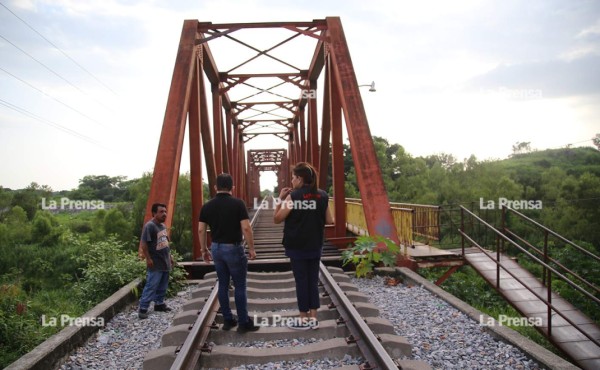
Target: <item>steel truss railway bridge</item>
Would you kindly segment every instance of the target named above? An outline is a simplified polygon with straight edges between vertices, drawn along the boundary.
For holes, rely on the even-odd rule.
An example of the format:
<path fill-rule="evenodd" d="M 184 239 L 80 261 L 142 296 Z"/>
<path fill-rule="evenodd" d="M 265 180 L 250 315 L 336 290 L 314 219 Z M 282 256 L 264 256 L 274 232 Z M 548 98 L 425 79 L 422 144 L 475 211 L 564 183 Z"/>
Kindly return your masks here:
<path fill-rule="evenodd" d="M 184 21 L 167 103 L 146 212 L 146 220 L 151 218 L 150 204 L 159 201 L 167 204 L 169 212 L 166 224 L 170 228 L 176 202 L 176 193 L 186 129 L 188 133 L 191 183 L 192 219 L 196 220 L 203 202 L 203 173 L 213 196 L 215 179 L 218 173 L 227 172 L 233 176 L 235 185 L 234 194 L 252 206 L 260 197 L 260 175 L 266 171 L 275 172 L 279 189 L 290 182 L 290 170 L 296 162 L 310 162 L 318 170 L 320 187 L 325 188 L 330 180 L 331 207 L 336 224 L 326 228 L 326 247 L 333 252 L 326 257 L 339 260 L 339 250 L 347 247 L 360 234 L 385 236 L 402 247 L 396 264 L 414 269 L 436 266 L 448 266 L 448 272 L 439 280 L 438 285 L 463 264 L 469 264 L 477 271 L 525 317 L 540 318 L 541 324 L 536 328 L 579 366 L 591 369 L 600 368 L 600 329 L 596 323 L 551 290 L 553 280 L 563 280 L 600 307 L 600 289 L 551 258 L 547 241 L 544 246 L 535 246 L 522 239 L 502 223 L 502 227 L 491 225 L 476 214 L 463 207 L 456 227 L 462 246 L 453 250 L 442 250 L 414 239 L 434 241 L 440 239 L 440 206 L 390 203 L 384 185 L 352 61 L 340 17 L 327 18 L 305 22 L 245 23 L 217 24 L 195 20 Z M 256 241 L 259 259 L 252 263 L 282 262 L 281 230 L 267 222 L 260 226 L 262 238 Z M 343 148 L 344 128 L 349 143 L 361 199 L 345 198 L 344 153 Z M 522 251 L 543 268 L 543 277 L 534 276 L 505 253 L 508 247 Z M 513 210 L 503 209 L 503 216 L 511 214 L 533 224 L 545 233 L 545 240 L 556 238 L 599 262 L 599 258 Z M 189 270 L 203 266 L 198 235 L 193 231 L 193 261 L 184 263 Z M 478 240 L 482 229 L 494 236 L 494 243 L 483 243 Z"/>

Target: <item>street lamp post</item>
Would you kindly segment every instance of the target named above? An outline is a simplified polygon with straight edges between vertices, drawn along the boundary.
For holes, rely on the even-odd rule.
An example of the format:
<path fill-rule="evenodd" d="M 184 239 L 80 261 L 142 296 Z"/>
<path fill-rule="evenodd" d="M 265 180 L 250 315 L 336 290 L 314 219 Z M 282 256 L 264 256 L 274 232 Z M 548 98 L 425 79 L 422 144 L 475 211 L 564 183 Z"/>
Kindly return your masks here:
<path fill-rule="evenodd" d="M 359 85 L 359 87 L 367 86 L 370 87 L 369 90 L 371 92 L 376 92 L 375 86 L 375 82 L 373 80 L 371 84 L 367 84 Z"/>

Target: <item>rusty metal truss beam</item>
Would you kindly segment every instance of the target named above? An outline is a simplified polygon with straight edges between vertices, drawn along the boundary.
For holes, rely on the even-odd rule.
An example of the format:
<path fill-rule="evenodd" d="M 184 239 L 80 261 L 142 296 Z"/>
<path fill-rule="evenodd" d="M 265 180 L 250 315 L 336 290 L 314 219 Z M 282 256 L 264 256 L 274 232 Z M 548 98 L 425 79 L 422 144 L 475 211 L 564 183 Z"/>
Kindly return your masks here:
<path fill-rule="evenodd" d="M 146 221 L 151 218 L 150 206 L 155 202 L 167 203 L 168 207 L 167 227 L 171 227 L 186 125 L 189 125 L 193 224 L 194 245 L 193 254 L 194 260 L 200 257 L 199 241 L 195 232 L 198 213 L 203 202 L 202 191 L 203 178 L 212 190 L 216 174 L 224 171 L 232 174 L 236 186 L 235 195 L 244 199 L 248 205 L 260 194 L 260 172 L 275 171 L 280 187 L 290 183 L 290 168 L 300 161 L 310 161 L 319 172 L 320 187 L 325 188 L 331 158 L 333 184 L 332 191 L 335 202 L 336 227 L 327 231 L 329 237 L 345 237 L 345 207 L 342 136 L 345 125 L 352 152 L 369 234 L 385 235 L 398 243 L 397 236 L 369 128 L 344 32 L 339 16 L 305 22 L 230 23 L 216 24 L 194 20 L 184 21 L 172 78 L 145 216 Z M 285 146 L 277 149 L 278 140 L 266 141 L 275 148 L 253 150 L 250 146 L 250 139 L 266 139 L 269 135 L 282 139 Z"/>

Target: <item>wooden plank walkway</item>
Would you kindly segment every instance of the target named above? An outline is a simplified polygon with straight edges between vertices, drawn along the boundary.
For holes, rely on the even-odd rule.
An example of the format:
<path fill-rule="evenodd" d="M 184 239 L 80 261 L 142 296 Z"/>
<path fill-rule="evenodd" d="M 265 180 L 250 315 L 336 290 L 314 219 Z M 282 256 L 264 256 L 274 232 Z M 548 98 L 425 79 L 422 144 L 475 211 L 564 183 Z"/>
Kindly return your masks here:
<path fill-rule="evenodd" d="M 512 306 L 526 318 L 531 318 L 530 322 L 542 321 L 538 329 L 558 347 L 566 353 L 576 364 L 584 369 L 600 369 L 600 347 L 584 335 L 582 331 L 586 332 L 596 340 L 600 340 L 600 327 L 571 304 L 556 293 L 551 293 L 552 305 L 576 325 L 571 325 L 553 309 L 551 313 L 551 336 L 548 336 L 548 314 L 547 305 L 532 293 L 528 288 L 534 291 L 543 298 L 547 298 L 547 288 L 532 274 L 508 256 L 501 254 L 500 261 L 505 268 L 500 270 L 500 283 L 498 291 Z M 497 269 L 496 264 L 490 257 L 481 251 L 474 253 L 471 249 L 471 253 L 465 253 L 464 257 L 473 268 L 492 286 L 497 287 Z M 509 271 L 520 279 L 522 283 L 513 278 L 507 271 Z M 495 252 L 490 252 L 495 260 L 496 256 Z"/>

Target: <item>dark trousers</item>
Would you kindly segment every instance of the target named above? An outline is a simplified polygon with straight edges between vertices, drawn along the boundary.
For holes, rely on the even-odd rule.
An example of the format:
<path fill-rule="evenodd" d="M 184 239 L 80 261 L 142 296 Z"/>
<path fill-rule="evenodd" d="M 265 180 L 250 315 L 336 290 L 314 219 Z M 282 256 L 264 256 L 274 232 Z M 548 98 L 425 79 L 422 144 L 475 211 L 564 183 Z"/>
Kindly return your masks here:
<path fill-rule="evenodd" d="M 215 267 L 218 279 L 218 297 L 223 317 L 226 320 L 232 320 L 233 318 L 229 300 L 229 283 L 232 279 L 234 286 L 234 298 L 238 319 L 241 325 L 250 321 L 247 308 L 247 260 L 242 244 L 229 244 L 213 242 L 211 246 L 211 252 Z"/>
<path fill-rule="evenodd" d="M 299 312 L 307 312 L 311 309 L 318 309 L 320 306 L 320 301 L 318 285 L 320 258 L 308 259 L 297 259 L 291 258 L 290 261 L 296 284 L 296 293 L 298 304 Z"/>

